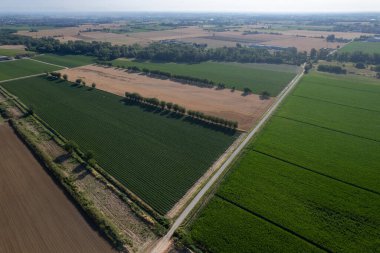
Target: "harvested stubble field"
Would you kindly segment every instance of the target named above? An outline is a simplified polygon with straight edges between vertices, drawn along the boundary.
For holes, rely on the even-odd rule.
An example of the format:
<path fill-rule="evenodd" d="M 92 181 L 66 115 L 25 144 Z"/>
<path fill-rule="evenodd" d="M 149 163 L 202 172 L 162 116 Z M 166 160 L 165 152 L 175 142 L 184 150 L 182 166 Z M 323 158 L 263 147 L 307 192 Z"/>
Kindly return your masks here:
<path fill-rule="evenodd" d="M 380 96 L 380 85 L 371 79 L 344 77 L 312 73 L 305 77 L 259 136 L 248 148 L 232 169 L 231 173 L 222 184 L 213 200 L 201 213 L 199 217 L 190 228 L 190 235 L 194 241 L 212 252 L 219 252 L 227 247 L 236 248 L 244 245 L 252 250 L 273 247 L 273 242 L 281 241 L 282 251 L 293 251 L 294 246 L 304 251 L 298 242 L 290 242 L 285 236 L 296 236 L 299 240 L 313 248 L 305 251 L 324 249 L 335 252 L 377 252 L 380 233 L 380 194 L 378 169 L 380 146 L 379 140 L 370 140 L 365 136 L 372 131 L 372 138 L 377 138 L 378 127 L 377 120 L 380 110 L 368 115 L 367 110 L 376 110 Z M 271 228 L 268 233 L 268 227 L 246 225 L 257 218 Z M 246 214 L 238 217 L 229 215 L 230 210 Z M 357 126 L 359 120 L 368 124 L 363 130 Z M 375 101 L 373 107 L 366 100 L 367 95 Z M 354 114 L 354 110 L 362 110 L 362 114 Z M 278 229 L 282 230 L 282 238 L 277 233 Z M 231 226 L 237 228 L 230 234 Z M 300 96 L 309 97 L 300 101 Z M 340 107 L 344 107 L 349 111 L 343 111 Z M 253 235 L 248 240 L 247 234 Z"/>
<path fill-rule="evenodd" d="M 0 213 L 1 217 L 0 226 L 0 252 L 76 252 L 113 252 L 110 245 L 92 229 L 75 207 L 53 181 L 8 125 L 0 125 L 0 138 L 1 142 L 0 149 Z"/>
<path fill-rule="evenodd" d="M 63 81 L 49 81 L 42 77 L 38 77 L 19 81 L 9 82 L 2 84 L 7 90 L 16 95 L 27 105 L 33 105 L 36 113 L 64 136 L 77 142 L 83 150 L 94 150 L 95 158 L 103 168 L 133 192 L 162 214 L 170 210 L 173 206 L 193 185 L 236 138 L 237 134 L 229 132 L 223 132 L 203 125 L 195 124 L 188 118 L 179 118 L 175 115 L 164 112 L 153 112 L 149 109 L 138 106 L 121 103 L 122 97 L 98 90 L 80 87 Z"/>
<path fill-rule="evenodd" d="M 232 92 L 228 89 L 220 90 L 213 88 L 202 88 L 190 85 L 186 85 L 166 79 L 161 79 L 151 78 L 145 75 L 124 72 L 125 70 L 90 65 L 77 68 L 59 71 L 63 74 L 67 74 L 70 81 L 75 82 L 76 79 L 80 78 L 90 84 L 95 82 L 97 89 L 103 90 L 120 96 L 124 96 L 125 92 L 136 92 L 145 97 L 155 97 L 161 100 L 179 104 L 191 110 L 201 111 L 207 114 L 216 116 L 239 122 L 239 129 L 248 130 L 257 122 L 272 103 L 273 99 L 261 99 L 259 95 L 252 94 L 244 97 L 241 91 Z"/>
<path fill-rule="evenodd" d="M 288 65 L 264 64 L 247 64 L 237 63 L 215 62 L 204 62 L 196 64 L 173 63 L 155 62 L 147 62 L 134 61 L 126 59 L 118 59 L 113 61 L 113 66 L 122 66 L 127 67 L 136 66 L 142 69 L 146 68 L 150 70 L 158 70 L 176 75 L 188 76 L 198 78 L 211 80 L 217 83 L 223 83 L 229 88 L 235 87 L 236 89 L 241 90 L 245 88 L 250 88 L 254 94 L 260 94 L 265 91 L 269 92 L 271 96 L 277 96 L 283 89 L 295 76 L 299 67 Z"/>
<path fill-rule="evenodd" d="M 5 80 L 36 74 L 40 74 L 46 72 L 54 71 L 60 69 L 59 67 L 54 66 L 38 62 L 33 61 L 29 59 L 24 59 L 20 60 L 11 60 L 13 61 L 0 62 L 0 80 Z"/>

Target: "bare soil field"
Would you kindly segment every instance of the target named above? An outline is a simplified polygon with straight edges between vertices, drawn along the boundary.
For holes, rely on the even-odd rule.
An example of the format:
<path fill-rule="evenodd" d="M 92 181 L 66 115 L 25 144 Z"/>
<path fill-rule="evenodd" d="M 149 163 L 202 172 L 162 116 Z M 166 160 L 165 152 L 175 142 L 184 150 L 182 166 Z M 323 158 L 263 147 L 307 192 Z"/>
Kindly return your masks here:
<path fill-rule="evenodd" d="M 0 125 L 0 174 L 0 252 L 106 252 L 113 252 L 111 246 L 93 230 L 66 196 L 57 186 L 7 124 Z"/>
<path fill-rule="evenodd" d="M 242 92 L 238 91 L 231 92 L 229 89 L 220 90 L 208 88 L 202 88 L 195 86 L 187 85 L 169 80 L 158 79 L 135 73 L 128 73 L 122 70 L 91 65 L 61 71 L 62 74 L 67 74 L 70 81 L 74 81 L 79 77 L 87 83 L 96 83 L 96 88 L 102 90 L 122 96 L 127 92 L 137 92 L 146 97 L 155 97 L 162 100 L 179 104 L 191 110 L 201 111 L 207 114 L 234 120 L 239 122 L 239 128 L 246 130 L 250 129 L 260 118 L 272 103 L 273 99 L 262 100 L 259 95 L 252 94 L 247 96 L 242 96 Z"/>

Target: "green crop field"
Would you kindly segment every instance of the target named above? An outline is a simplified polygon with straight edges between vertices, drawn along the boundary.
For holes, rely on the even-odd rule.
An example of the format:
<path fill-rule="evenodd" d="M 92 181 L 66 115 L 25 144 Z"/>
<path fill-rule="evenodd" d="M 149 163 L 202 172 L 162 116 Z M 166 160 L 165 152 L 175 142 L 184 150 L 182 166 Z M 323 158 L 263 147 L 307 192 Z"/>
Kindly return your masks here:
<path fill-rule="evenodd" d="M 338 51 L 341 52 L 348 52 L 350 53 L 358 51 L 371 54 L 376 53 L 380 53 L 380 42 L 364 42 L 357 41 L 350 43 Z"/>
<path fill-rule="evenodd" d="M 23 59 L 21 60 L 16 60 L 12 61 L 0 62 L 0 80 L 6 80 L 15 78 L 20 77 L 36 74 L 53 71 L 60 69 L 59 67 L 54 66 L 41 63 L 27 59 Z"/>
<path fill-rule="evenodd" d="M 84 150 L 94 150 L 95 158 L 103 168 L 146 202 L 162 214 L 166 213 L 204 173 L 220 155 L 224 152 L 237 136 L 237 134 L 226 133 L 189 122 L 187 118 L 176 118 L 171 113 L 167 115 L 151 111 L 136 105 L 126 105 L 121 102 L 122 98 L 112 94 L 87 88 L 80 88 L 63 81 L 48 81 L 43 76 L 1 84 L 9 91 L 17 96 L 27 105 L 33 105 L 37 114 L 55 129 L 68 139 L 74 140 Z"/>
<path fill-rule="evenodd" d="M 13 57 L 17 55 L 28 53 L 30 54 L 30 53 L 34 54 L 34 52 L 26 51 L 22 49 L 8 49 L 0 48 L 0 56 L 11 56 Z"/>
<path fill-rule="evenodd" d="M 71 68 L 90 64 L 94 63 L 96 58 L 95 57 L 80 55 L 61 55 L 49 54 L 45 54 L 43 55 L 39 55 L 35 57 L 34 58 L 34 59 L 42 61 L 49 63 Z"/>
<path fill-rule="evenodd" d="M 172 73 L 173 74 L 188 76 L 211 80 L 217 83 L 225 83 L 229 88 L 233 87 L 242 90 L 246 87 L 251 89 L 254 93 L 259 94 L 265 91 L 269 92 L 272 96 L 277 96 L 282 90 L 295 76 L 298 68 L 294 66 L 282 65 L 258 64 L 224 63 L 212 62 L 205 62 L 197 64 L 160 63 L 131 61 L 126 59 L 118 59 L 113 61 L 113 66 L 135 66 L 152 70 L 158 70 Z"/>
<path fill-rule="evenodd" d="M 323 252 L 293 235 L 285 233 L 280 229 L 275 226 L 235 206 L 215 196 L 208 205 L 205 210 L 198 218 L 191 231 L 193 239 L 199 244 L 208 245 L 207 250 L 211 252 L 225 253 L 236 252 L 242 253 L 259 252 L 283 252 L 284 248 L 291 252 Z"/>
<path fill-rule="evenodd" d="M 221 185 L 212 201 L 188 229 L 189 236 L 196 244 L 214 253 L 226 247 L 231 249 L 238 248 L 242 245 L 252 251 L 262 251 L 263 246 L 273 247 L 272 243 L 283 245 L 282 252 L 294 252 L 293 246 L 304 252 L 310 252 L 297 242 L 292 242 L 288 246 L 286 236 L 295 236 L 316 250 L 321 249 L 336 252 L 377 252 L 380 235 L 380 176 L 379 172 L 380 156 L 379 122 L 380 111 L 376 111 L 380 97 L 380 85 L 370 79 L 348 77 L 311 73 L 303 79 L 294 92 L 285 102 L 256 139 L 249 146 L 233 167 L 231 172 Z M 252 227 L 251 222 L 258 219 L 270 226 L 272 231 L 281 230 L 284 236 L 279 243 L 279 235 L 259 225 Z M 365 100 L 365 96 L 374 101 L 372 105 Z"/>

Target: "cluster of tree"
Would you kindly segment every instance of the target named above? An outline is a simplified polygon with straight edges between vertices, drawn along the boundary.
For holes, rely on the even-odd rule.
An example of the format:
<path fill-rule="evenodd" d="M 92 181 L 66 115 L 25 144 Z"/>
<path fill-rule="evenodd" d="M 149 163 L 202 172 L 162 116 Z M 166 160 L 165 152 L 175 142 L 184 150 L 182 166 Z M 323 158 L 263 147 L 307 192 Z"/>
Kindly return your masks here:
<path fill-rule="evenodd" d="M 319 65 L 318 67 L 318 71 L 325 72 L 333 73 L 338 74 L 346 74 L 347 72 L 347 70 L 342 68 L 343 67 L 338 66 L 324 65 Z"/>
<path fill-rule="evenodd" d="M 236 129 L 238 126 L 238 122 L 234 121 L 227 120 L 219 117 L 208 115 L 207 115 L 203 113 L 202 112 L 189 110 L 188 113 L 189 116 L 194 118 L 210 122 L 216 124 L 221 125 L 225 127 Z"/>
<path fill-rule="evenodd" d="M 24 44 L 29 50 L 41 53 L 72 54 L 90 55 L 96 57 L 102 61 L 112 60 L 121 57 L 138 58 L 136 59 L 146 60 L 180 62 L 186 62 L 191 63 L 211 60 L 220 61 L 225 61 L 265 63 L 273 63 L 277 64 L 281 63 L 294 64 L 299 65 L 306 61 L 307 56 L 307 52 L 298 52 L 296 48 L 290 48 L 273 52 L 263 48 L 253 48 L 241 46 L 237 47 L 209 48 L 200 45 L 194 44 L 171 43 L 167 44 L 157 42 L 149 44 L 146 48 L 137 44 L 131 45 L 113 45 L 108 42 L 101 42 L 69 41 L 66 43 L 62 43 L 58 40 L 53 38 L 34 38 L 12 34 L 13 30 L 1 31 L 0 44 Z"/>
<path fill-rule="evenodd" d="M 217 61 L 238 62 L 249 63 L 247 62 L 266 63 L 277 63 L 300 64 L 306 61 L 307 56 L 307 52 L 298 52 L 296 48 L 290 48 L 273 52 L 271 52 L 265 48 L 235 47 L 211 48 L 197 47 L 193 45 L 183 44 L 169 44 L 153 43 L 137 53 L 136 58 L 143 60 L 168 61 L 177 62 L 198 62 L 212 60 Z"/>
<path fill-rule="evenodd" d="M 339 52 L 330 56 L 331 60 L 336 60 L 342 62 L 348 62 L 361 63 L 377 65 L 380 64 L 380 54 L 378 53 L 371 54 L 362 52 L 360 51 L 349 53 L 351 52 Z"/>
<path fill-rule="evenodd" d="M 327 43 L 328 42 L 332 42 L 347 43 L 351 41 L 350 39 L 338 38 L 333 34 L 330 34 L 332 35 L 328 35 L 326 38 Z"/>
<path fill-rule="evenodd" d="M 47 76 L 53 79 L 61 79 L 62 75 L 60 72 L 50 72 L 52 73 L 47 73 Z"/>
<path fill-rule="evenodd" d="M 314 61 L 315 62 L 319 60 L 335 61 L 344 62 L 348 62 L 361 63 L 371 65 L 379 65 L 380 63 L 380 54 L 378 53 L 373 53 L 373 54 L 361 52 L 362 51 L 348 52 L 340 52 L 332 53 L 332 50 L 330 49 L 323 48 L 318 51 L 317 50 L 313 48 L 310 52 L 310 60 Z"/>
<path fill-rule="evenodd" d="M 366 65 L 364 63 L 360 62 L 358 63 L 356 63 L 355 66 L 357 69 L 365 69 L 366 67 Z"/>
<path fill-rule="evenodd" d="M 159 76 L 157 77 L 162 77 L 174 80 L 176 81 L 185 82 L 188 84 L 194 85 L 194 86 L 211 88 L 216 86 L 220 89 L 225 89 L 226 85 L 222 83 L 215 83 L 215 82 L 211 80 L 193 77 L 189 76 L 172 74 L 173 73 L 156 70 L 151 70 L 146 68 L 142 68 L 142 69 L 136 66 L 130 66 L 126 68 L 128 71 L 136 73 L 143 73 L 152 77 Z M 117 68 L 125 68 L 122 66 L 117 66 Z"/>

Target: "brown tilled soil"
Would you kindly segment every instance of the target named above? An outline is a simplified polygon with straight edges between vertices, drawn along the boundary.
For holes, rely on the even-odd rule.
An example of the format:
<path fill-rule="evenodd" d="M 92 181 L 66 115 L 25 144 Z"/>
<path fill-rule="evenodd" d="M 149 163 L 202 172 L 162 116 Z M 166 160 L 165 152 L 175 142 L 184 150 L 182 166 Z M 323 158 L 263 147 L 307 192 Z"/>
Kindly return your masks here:
<path fill-rule="evenodd" d="M 80 78 L 90 84 L 96 82 L 96 88 L 102 90 L 122 96 L 124 95 L 126 91 L 139 93 L 145 97 L 155 97 L 162 100 L 179 104 L 191 110 L 201 111 L 207 114 L 225 118 L 231 120 L 238 121 L 240 129 L 247 130 L 255 124 L 272 103 L 273 99 L 263 100 L 257 95 L 242 96 L 242 92 L 238 91 L 232 92 L 228 89 L 223 90 L 219 90 L 208 88 L 202 88 L 183 84 L 169 80 L 165 80 L 148 77 L 144 75 L 132 73 L 128 73 L 122 70 L 91 65 L 81 67 L 72 69 L 62 70 L 61 73 L 68 75 L 69 80 L 73 81 Z"/>
<path fill-rule="evenodd" d="M 0 252 L 91 252 L 113 252 L 110 245 L 92 229 L 74 206 L 35 159 L 29 151 L 17 137 L 8 125 L 0 125 L 0 218 Z"/>

